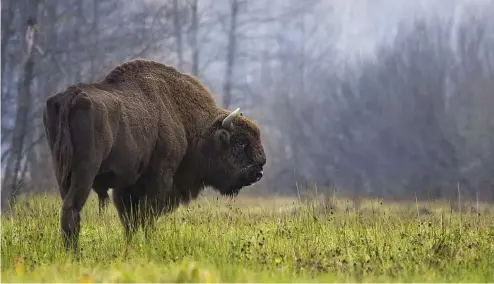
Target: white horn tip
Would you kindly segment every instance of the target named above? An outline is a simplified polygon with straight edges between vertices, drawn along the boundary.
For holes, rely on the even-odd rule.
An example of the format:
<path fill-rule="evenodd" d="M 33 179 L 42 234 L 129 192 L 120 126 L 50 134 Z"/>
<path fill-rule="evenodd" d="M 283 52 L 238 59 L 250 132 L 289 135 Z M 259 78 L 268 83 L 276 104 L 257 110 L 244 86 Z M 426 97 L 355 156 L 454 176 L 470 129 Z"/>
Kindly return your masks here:
<path fill-rule="evenodd" d="M 223 127 L 227 128 L 231 128 L 232 120 L 233 120 L 235 116 L 237 116 L 240 111 L 240 108 L 237 108 L 232 112 L 224 119 L 222 123 Z"/>

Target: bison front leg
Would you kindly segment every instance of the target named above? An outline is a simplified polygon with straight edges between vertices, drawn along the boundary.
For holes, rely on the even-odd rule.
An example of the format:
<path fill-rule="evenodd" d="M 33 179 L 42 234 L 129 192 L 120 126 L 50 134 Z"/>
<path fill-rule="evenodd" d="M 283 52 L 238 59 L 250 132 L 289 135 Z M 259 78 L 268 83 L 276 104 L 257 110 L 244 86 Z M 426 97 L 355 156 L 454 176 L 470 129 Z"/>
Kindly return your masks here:
<path fill-rule="evenodd" d="M 157 205 L 156 207 L 157 202 L 156 198 L 147 196 L 140 200 L 139 206 L 141 210 L 140 211 L 139 221 L 145 235 L 145 239 L 149 239 L 153 230 L 154 232 L 155 226 L 155 221 L 158 216 L 156 215 Z"/>
<path fill-rule="evenodd" d="M 173 191 L 174 177 L 177 170 L 184 156 L 187 146 L 187 142 L 184 131 L 178 128 L 173 129 L 162 129 L 163 136 L 160 137 L 159 142 L 152 156 L 146 178 L 142 179 L 146 194 L 147 204 L 143 207 L 144 211 L 141 217 L 141 225 L 145 232 L 147 238 L 149 238 L 154 226 L 155 221 L 162 213 L 170 211 L 170 205 L 170 200 L 176 200 L 179 194 Z M 176 204 L 172 204 L 171 207 L 176 208 Z M 171 140 L 170 136 L 175 136 Z M 168 134 L 173 132 L 173 135 Z"/>
<path fill-rule="evenodd" d="M 165 212 L 169 211 L 169 200 L 172 195 L 173 181 L 173 175 L 171 170 L 162 170 L 158 172 L 146 181 L 146 197 L 141 200 L 140 209 L 141 207 L 140 216 L 140 224 L 143 229 L 146 238 L 149 239 L 154 231 L 155 227 L 155 223 L 158 217 Z"/>
<path fill-rule="evenodd" d="M 113 197 L 113 201 L 118 213 L 121 222 L 124 228 L 124 233 L 125 239 L 127 243 L 131 241 L 138 227 L 139 207 L 139 200 L 140 198 L 130 193 L 135 191 L 136 186 L 132 186 L 134 187 L 123 189 L 115 188 L 112 195 Z"/>

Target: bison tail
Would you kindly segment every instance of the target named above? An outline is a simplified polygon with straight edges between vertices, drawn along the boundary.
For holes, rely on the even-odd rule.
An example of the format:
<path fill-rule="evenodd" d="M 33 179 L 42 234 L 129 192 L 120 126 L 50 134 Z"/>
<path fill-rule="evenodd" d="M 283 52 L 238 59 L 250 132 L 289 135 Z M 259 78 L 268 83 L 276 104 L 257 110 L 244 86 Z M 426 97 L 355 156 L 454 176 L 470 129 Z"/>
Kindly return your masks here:
<path fill-rule="evenodd" d="M 60 189 L 65 191 L 62 196 L 69 190 L 71 177 L 70 172 L 72 165 L 74 150 L 70 127 L 70 113 L 72 108 L 75 104 L 75 100 L 83 93 L 81 89 L 70 89 L 62 95 L 58 95 L 51 98 L 46 102 L 47 129 L 47 133 L 50 133 L 51 139 L 48 139 L 53 152 L 56 174 L 60 187 Z"/>

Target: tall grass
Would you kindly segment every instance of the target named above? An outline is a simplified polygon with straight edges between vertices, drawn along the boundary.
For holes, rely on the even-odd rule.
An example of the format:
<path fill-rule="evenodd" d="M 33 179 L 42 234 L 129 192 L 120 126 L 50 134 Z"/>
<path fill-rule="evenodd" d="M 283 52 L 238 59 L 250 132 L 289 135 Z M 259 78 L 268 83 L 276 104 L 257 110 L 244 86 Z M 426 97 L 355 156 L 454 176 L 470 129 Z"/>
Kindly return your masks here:
<path fill-rule="evenodd" d="M 81 251 L 77 255 L 64 252 L 60 238 L 59 217 L 61 202 L 59 197 L 29 197 L 19 201 L 12 217 L 2 216 L 1 269 L 3 282 L 33 281 L 38 282 L 124 282 L 129 281 L 152 282 L 258 282 L 271 281 L 292 282 L 296 281 L 313 282 L 343 281 L 484 282 L 494 282 L 494 216 L 492 208 L 482 204 L 473 212 L 464 209 L 461 214 L 450 209 L 447 203 L 432 203 L 419 204 L 414 201 L 410 203 L 390 203 L 379 200 L 356 201 L 334 198 L 303 201 L 287 198 L 265 198 L 239 197 L 234 201 L 220 197 L 204 197 L 160 219 L 153 234 L 148 240 L 140 230 L 131 243 L 127 245 L 115 210 L 111 204 L 102 217 L 98 216 L 97 201 L 93 194 L 82 212 Z"/>

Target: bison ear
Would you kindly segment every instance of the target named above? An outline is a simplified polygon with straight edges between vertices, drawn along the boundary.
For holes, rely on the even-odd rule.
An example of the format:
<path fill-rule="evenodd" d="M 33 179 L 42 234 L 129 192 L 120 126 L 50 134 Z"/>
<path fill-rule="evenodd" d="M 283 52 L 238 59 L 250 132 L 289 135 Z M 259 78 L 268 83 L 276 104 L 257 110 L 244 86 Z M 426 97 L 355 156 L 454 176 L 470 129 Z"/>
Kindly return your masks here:
<path fill-rule="evenodd" d="M 227 130 L 220 128 L 215 131 L 215 143 L 218 149 L 220 149 L 224 148 L 230 144 L 230 140 L 231 134 Z"/>

